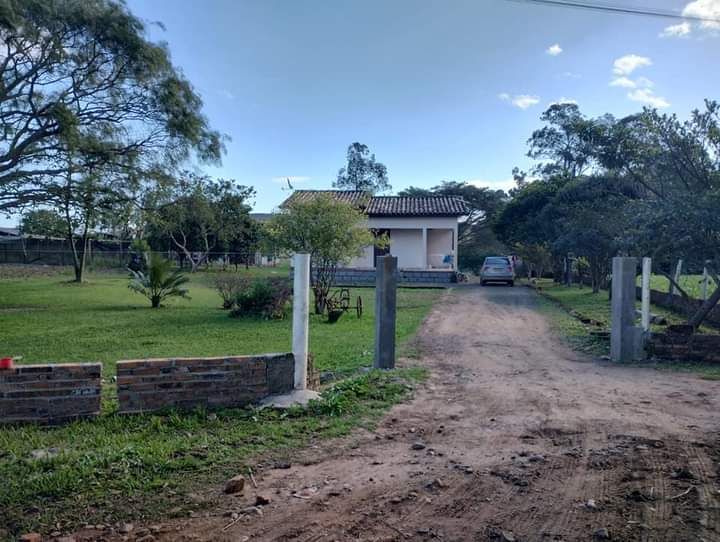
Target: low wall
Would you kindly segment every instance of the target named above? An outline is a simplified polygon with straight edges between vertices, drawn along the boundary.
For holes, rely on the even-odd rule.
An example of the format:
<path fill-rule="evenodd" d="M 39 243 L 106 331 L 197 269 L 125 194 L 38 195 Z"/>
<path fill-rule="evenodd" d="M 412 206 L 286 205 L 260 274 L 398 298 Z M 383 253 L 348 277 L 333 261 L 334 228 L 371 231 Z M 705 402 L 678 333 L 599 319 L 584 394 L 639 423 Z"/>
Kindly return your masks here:
<path fill-rule="evenodd" d="M 270 395 L 290 392 L 294 386 L 294 358 L 290 353 L 250 356 L 203 358 L 156 359 L 123 361 L 117 362 L 117 387 L 120 413 L 146 412 L 169 408 L 190 409 L 197 406 L 210 407 L 234 407 L 247 405 Z"/>
<path fill-rule="evenodd" d="M 100 412 L 101 392 L 101 363 L 96 363 L 72 364 L 22 365 L 9 369 L 0 370 L 0 423 L 35 422 L 54 424 L 80 418 L 97 416 Z"/>
<path fill-rule="evenodd" d="M 648 354 L 653 357 L 675 361 L 700 361 L 716 363 L 720 363 L 720 335 L 681 333 L 651 333 L 647 338 L 645 347 Z"/>
<path fill-rule="evenodd" d="M 398 283 L 408 285 L 418 284 L 437 285 L 449 284 L 457 282 L 457 275 L 455 271 L 433 270 L 434 271 L 414 270 L 404 270 L 400 269 Z M 370 286 L 375 285 L 376 277 L 375 269 L 343 268 L 336 271 L 336 284 L 339 286 L 357 286 L 366 285 Z"/>

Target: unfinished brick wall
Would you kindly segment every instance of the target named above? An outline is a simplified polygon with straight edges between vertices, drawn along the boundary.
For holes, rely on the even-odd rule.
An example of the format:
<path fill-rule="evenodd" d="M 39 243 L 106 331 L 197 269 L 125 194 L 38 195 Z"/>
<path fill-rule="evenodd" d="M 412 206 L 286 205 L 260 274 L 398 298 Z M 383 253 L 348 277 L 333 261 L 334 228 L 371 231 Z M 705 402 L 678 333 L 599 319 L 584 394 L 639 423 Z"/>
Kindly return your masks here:
<path fill-rule="evenodd" d="M 53 424 L 79 418 L 96 416 L 100 413 L 101 393 L 101 363 L 96 363 L 72 364 L 22 365 L 9 369 L 0 370 L 0 423 L 36 422 Z"/>
<path fill-rule="evenodd" d="M 230 407 L 243 406 L 257 401 L 267 396 L 292 391 L 294 384 L 294 359 L 291 353 L 250 356 L 203 358 L 186 358 L 121 361 L 117 363 L 117 387 L 120 412 L 127 413 L 147 412 L 169 408 L 188 409 L 198 406 L 211 407 Z"/>
<path fill-rule="evenodd" d="M 681 333 L 654 333 L 650 334 L 646 343 L 646 350 L 651 357 L 676 361 L 702 361 L 716 363 L 720 363 L 720 335 Z"/>

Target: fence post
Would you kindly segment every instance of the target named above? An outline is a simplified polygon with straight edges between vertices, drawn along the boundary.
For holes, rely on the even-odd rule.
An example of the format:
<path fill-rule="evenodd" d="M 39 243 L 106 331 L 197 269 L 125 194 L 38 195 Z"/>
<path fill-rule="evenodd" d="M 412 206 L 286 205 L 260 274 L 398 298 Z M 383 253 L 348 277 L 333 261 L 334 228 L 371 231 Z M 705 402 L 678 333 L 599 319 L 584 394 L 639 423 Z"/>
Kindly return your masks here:
<path fill-rule="evenodd" d="M 377 258 L 376 273 L 375 340 L 375 350 L 374 367 L 382 369 L 393 369 L 395 365 L 396 300 L 397 282 L 397 257 L 386 255 Z"/>
<path fill-rule="evenodd" d="M 292 344 L 295 368 L 294 377 L 294 387 L 298 390 L 305 390 L 307 386 L 307 374 L 309 323 L 310 260 L 310 255 L 305 253 L 293 255 L 294 271 L 293 294 L 293 335 Z"/>
<path fill-rule="evenodd" d="M 614 257 L 612 261 L 612 291 L 611 314 L 611 360 L 621 362 L 633 361 L 642 357 L 644 334 L 641 328 L 635 326 L 636 274 L 637 259 L 632 257 Z"/>
<path fill-rule="evenodd" d="M 706 266 L 703 268 L 702 289 L 702 299 L 703 301 L 707 301 L 708 296 L 709 274 Z"/>
<path fill-rule="evenodd" d="M 680 278 L 682 273 L 683 261 L 682 259 L 679 259 L 677 263 L 673 279 L 674 279 L 675 283 L 679 284 Z M 671 282 L 670 286 L 669 291 L 671 298 L 676 292 L 675 286 Z"/>
<path fill-rule="evenodd" d="M 641 306 L 641 319 L 642 327 L 645 332 L 649 331 L 650 327 L 650 283 L 652 268 L 652 260 L 648 257 L 644 257 L 642 260 L 642 273 Z"/>

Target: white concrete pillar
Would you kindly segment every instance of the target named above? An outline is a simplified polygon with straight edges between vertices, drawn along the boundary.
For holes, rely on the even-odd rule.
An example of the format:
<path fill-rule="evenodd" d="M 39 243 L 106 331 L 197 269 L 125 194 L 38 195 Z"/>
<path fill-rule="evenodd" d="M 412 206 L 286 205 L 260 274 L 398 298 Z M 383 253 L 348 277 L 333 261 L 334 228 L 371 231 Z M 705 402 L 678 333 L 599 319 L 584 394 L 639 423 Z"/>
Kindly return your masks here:
<path fill-rule="evenodd" d="M 295 254 L 293 258 L 294 272 L 293 295 L 293 331 L 292 346 L 295 366 L 294 385 L 296 390 L 304 390 L 307 386 L 307 368 L 309 337 L 309 304 L 310 282 L 310 254 Z"/>
<path fill-rule="evenodd" d="M 428 249 L 427 228 L 423 226 L 422 231 L 423 254 L 423 269 L 428 269 Z"/>
<path fill-rule="evenodd" d="M 652 269 L 652 260 L 648 257 L 643 257 L 642 262 L 641 313 L 641 321 L 642 329 L 647 332 L 650 328 L 650 281 Z"/>

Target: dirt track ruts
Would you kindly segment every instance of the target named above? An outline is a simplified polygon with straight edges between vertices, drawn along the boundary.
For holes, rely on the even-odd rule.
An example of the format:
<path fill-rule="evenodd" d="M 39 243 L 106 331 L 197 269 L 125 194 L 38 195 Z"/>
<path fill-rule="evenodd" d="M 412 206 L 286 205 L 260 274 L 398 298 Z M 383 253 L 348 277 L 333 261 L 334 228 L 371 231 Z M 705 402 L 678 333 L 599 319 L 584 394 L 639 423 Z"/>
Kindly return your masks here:
<path fill-rule="evenodd" d="M 223 516 L 229 497 L 218 497 L 218 509 L 211 517 L 179 520 L 164 525 L 158 537 L 169 540 L 295 540 L 304 542 L 339 540 L 480 540 L 559 541 L 592 540 L 607 533 L 614 540 L 720 540 L 720 449 L 718 384 L 693 375 L 617 366 L 573 352 L 552 334 L 531 289 L 465 286 L 449 292 L 433 310 L 417 338 L 423 358 L 411 361 L 430 368 L 431 377 L 411 402 L 394 407 L 374 432 L 358 431 L 350 437 L 299 452 L 290 469 L 266 469 L 257 473 L 258 491 L 249 485 L 244 496 L 232 501 L 236 508 L 253 505 L 257 491 L 271 497 L 272 502 L 262 508 L 262 515 L 249 514 L 223 532 L 230 519 Z"/>

